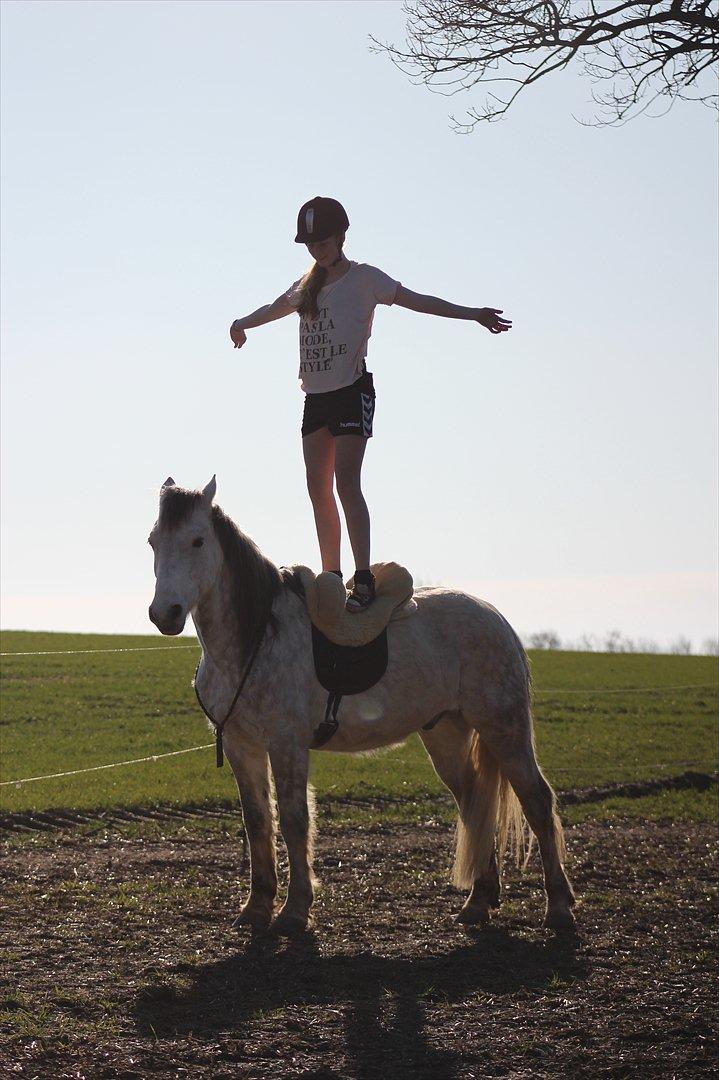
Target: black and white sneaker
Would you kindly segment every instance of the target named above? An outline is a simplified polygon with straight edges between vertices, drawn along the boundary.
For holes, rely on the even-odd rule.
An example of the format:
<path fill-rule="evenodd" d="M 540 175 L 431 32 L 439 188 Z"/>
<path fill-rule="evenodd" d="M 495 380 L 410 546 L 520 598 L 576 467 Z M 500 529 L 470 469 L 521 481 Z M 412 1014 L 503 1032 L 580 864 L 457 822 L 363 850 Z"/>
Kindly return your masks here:
<path fill-rule="evenodd" d="M 346 611 L 353 613 L 357 613 L 366 609 L 375 600 L 375 590 L 374 581 L 371 585 L 360 583 L 356 583 L 346 602 Z"/>

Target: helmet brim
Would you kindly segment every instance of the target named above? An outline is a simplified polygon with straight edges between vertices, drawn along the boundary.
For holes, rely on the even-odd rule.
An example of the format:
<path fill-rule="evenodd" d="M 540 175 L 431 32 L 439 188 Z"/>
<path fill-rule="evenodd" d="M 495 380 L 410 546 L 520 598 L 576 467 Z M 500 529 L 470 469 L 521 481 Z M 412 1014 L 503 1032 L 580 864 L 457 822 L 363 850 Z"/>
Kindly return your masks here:
<path fill-rule="evenodd" d="M 344 230 L 339 229 L 328 232 L 324 235 L 304 235 L 298 232 L 295 238 L 295 242 L 306 244 L 316 242 L 322 242 Z"/>

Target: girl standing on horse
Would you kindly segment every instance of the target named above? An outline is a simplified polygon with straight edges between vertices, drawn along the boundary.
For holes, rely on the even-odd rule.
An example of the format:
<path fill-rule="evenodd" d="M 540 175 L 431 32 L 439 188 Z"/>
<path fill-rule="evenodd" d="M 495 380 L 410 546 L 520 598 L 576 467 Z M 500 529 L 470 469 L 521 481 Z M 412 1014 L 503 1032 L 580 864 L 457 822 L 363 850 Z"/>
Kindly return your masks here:
<path fill-rule="evenodd" d="M 397 305 L 422 313 L 479 322 L 495 335 L 511 328 L 511 321 L 499 317 L 502 309 L 461 307 L 435 297 L 414 293 L 380 270 L 368 264 L 351 261 L 342 252 L 349 220 L 343 206 L 334 199 L 318 196 L 301 206 L 295 242 L 305 244 L 314 262 L 310 270 L 275 301 L 232 323 L 229 336 L 237 349 L 246 343 L 246 331 L 297 311 L 299 318 L 301 388 L 306 393 L 302 426 L 303 449 L 309 493 L 313 506 L 323 569 L 340 575 L 340 520 L 334 494 L 334 484 L 342 504 L 356 567 L 353 590 L 346 601 L 348 611 L 360 612 L 374 600 L 374 578 L 370 568 L 370 518 L 359 480 L 368 438 L 372 436 L 375 395 L 372 375 L 366 368 L 367 347 L 376 304 Z"/>

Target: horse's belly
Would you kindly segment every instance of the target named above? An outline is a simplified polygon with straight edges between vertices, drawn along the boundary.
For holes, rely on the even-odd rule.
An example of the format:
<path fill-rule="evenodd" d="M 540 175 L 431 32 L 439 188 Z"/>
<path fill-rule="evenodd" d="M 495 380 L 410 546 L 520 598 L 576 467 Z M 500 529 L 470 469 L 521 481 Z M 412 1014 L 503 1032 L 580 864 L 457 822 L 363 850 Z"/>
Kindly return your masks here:
<path fill-rule="evenodd" d="M 394 700 L 381 689 L 381 683 L 378 686 L 361 694 L 343 697 L 337 713 L 338 725 L 337 731 L 322 749 L 337 752 L 359 752 L 377 749 L 401 742 L 441 712 L 451 707 L 445 696 L 437 694 L 417 696 L 410 700 Z"/>
<path fill-rule="evenodd" d="M 419 617 L 415 616 L 398 625 L 398 630 L 390 636 L 389 661 L 386 673 L 375 686 L 361 694 L 343 696 L 337 715 L 338 729 L 322 749 L 340 752 L 358 752 L 376 749 L 401 742 L 442 712 L 457 709 L 459 680 L 457 666 L 442 643 L 422 627 Z"/>

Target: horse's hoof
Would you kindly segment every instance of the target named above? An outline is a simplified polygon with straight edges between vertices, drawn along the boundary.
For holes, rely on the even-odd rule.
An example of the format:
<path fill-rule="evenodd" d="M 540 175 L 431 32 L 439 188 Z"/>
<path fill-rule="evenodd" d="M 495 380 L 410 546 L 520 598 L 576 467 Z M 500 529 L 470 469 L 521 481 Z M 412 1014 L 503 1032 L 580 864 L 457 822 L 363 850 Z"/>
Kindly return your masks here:
<path fill-rule="evenodd" d="M 562 908 L 560 909 L 551 909 L 547 911 L 544 922 L 544 927 L 557 931 L 576 931 L 576 920 L 570 908 Z"/>
<path fill-rule="evenodd" d="M 463 925 L 473 926 L 480 925 L 485 926 L 490 923 L 490 913 L 488 908 L 484 906 L 465 905 L 457 915 L 455 921 Z"/>
<path fill-rule="evenodd" d="M 266 909 L 246 904 L 241 910 L 239 915 L 235 921 L 235 925 L 246 925 L 251 927 L 252 929 L 261 930 L 267 929 L 270 925 L 272 920 L 272 912 Z"/>
<path fill-rule="evenodd" d="M 303 933 L 309 928 L 311 923 L 309 917 L 285 911 L 281 911 L 272 924 L 273 932 L 285 936 L 293 936 Z"/>

